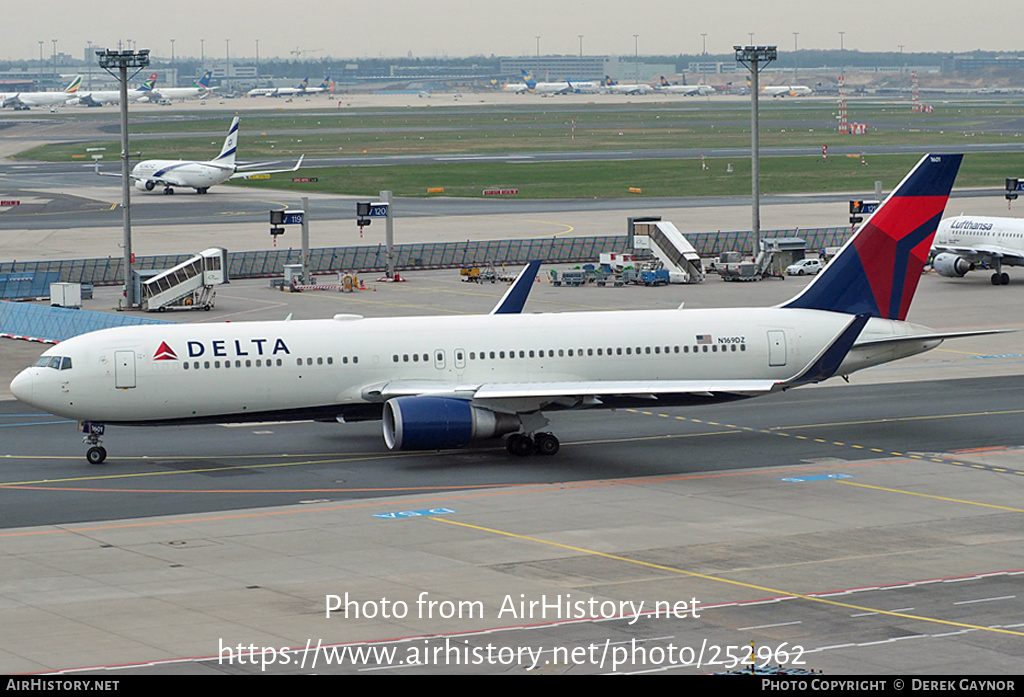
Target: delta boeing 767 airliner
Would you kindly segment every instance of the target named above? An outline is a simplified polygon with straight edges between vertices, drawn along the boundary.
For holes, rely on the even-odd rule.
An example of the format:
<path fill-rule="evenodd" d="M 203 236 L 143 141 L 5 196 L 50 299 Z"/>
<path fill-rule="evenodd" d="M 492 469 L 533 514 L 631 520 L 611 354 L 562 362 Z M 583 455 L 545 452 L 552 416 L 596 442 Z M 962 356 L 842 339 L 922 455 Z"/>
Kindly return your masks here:
<path fill-rule="evenodd" d="M 961 161 L 962 155 L 926 155 L 819 275 L 797 296 L 778 307 L 529 314 L 520 312 L 538 263 L 532 263 L 491 314 L 483 316 L 378 318 L 340 315 L 324 320 L 157 325 L 108 329 L 74 337 L 53 347 L 15 378 L 10 388 L 19 400 L 83 424 L 90 463 L 99 464 L 107 455 L 99 440 L 105 424 L 151 425 L 307 419 L 347 421 L 382 419 L 386 447 L 396 450 L 431 450 L 462 447 L 475 440 L 504 437 L 510 453 L 554 455 L 560 443 L 545 427 L 544 411 L 579 408 L 701 406 L 767 394 L 849 373 L 933 349 L 947 338 L 980 332 L 941 333 L 904 321 Z"/>

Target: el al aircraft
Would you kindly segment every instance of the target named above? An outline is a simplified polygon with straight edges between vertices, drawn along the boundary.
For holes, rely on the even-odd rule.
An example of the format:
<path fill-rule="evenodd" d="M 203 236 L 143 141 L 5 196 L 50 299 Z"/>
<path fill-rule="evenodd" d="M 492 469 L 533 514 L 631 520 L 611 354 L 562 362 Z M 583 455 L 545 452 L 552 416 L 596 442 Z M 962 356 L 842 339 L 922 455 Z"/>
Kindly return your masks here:
<path fill-rule="evenodd" d="M 947 338 L 987 332 L 938 333 L 905 320 L 934 236 L 963 155 L 931 155 L 924 157 L 819 275 L 799 295 L 777 307 L 528 314 L 521 313 L 540 262 L 531 263 L 488 316 L 380 318 L 340 315 L 324 320 L 156 325 L 116 328 L 79 335 L 51 348 L 13 380 L 10 391 L 21 401 L 59 416 L 81 421 L 91 463 L 101 463 L 107 455 L 99 440 L 106 424 L 148 425 L 309 419 L 343 422 L 382 419 L 384 444 L 391 450 L 433 450 L 462 447 L 478 440 L 505 437 L 508 451 L 516 455 L 555 454 L 560 442 L 546 427 L 545 411 L 585 408 L 700 406 L 770 394 L 932 350 Z"/>
<path fill-rule="evenodd" d="M 136 188 L 141 191 L 151 191 L 162 185 L 164 194 L 174 194 L 174 187 L 187 187 L 194 188 L 198 194 L 205 194 L 210 187 L 229 180 L 283 172 L 293 172 L 299 170 L 303 159 L 301 155 L 294 167 L 284 169 L 254 170 L 248 169 L 262 165 L 237 165 L 235 159 L 239 126 L 239 117 L 235 116 L 220 153 L 214 160 L 204 161 L 162 160 L 146 160 L 138 163 L 129 174 Z M 120 174 L 100 171 L 97 161 L 95 172 L 105 176 L 120 176 Z"/>
<path fill-rule="evenodd" d="M 962 277 L 979 266 L 994 269 L 991 278 L 992 285 L 1009 285 L 1009 275 L 1001 270 L 1003 266 L 1024 266 L 1024 220 L 1012 218 L 967 216 L 962 215 L 942 220 L 932 246 L 934 256 L 932 264 L 936 272 L 945 277 Z"/>

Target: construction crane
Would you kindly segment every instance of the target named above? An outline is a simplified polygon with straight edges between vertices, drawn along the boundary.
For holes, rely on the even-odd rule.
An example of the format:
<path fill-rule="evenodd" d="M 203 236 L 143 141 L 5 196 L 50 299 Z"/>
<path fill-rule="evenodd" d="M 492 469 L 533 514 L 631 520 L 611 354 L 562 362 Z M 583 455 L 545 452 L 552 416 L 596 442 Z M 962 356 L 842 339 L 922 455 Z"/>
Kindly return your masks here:
<path fill-rule="evenodd" d="M 321 48 L 311 49 L 301 49 L 297 46 L 296 49 L 290 51 L 290 55 L 298 57 L 296 58 L 303 59 L 308 54 L 312 54 L 323 51 L 325 50 Z"/>

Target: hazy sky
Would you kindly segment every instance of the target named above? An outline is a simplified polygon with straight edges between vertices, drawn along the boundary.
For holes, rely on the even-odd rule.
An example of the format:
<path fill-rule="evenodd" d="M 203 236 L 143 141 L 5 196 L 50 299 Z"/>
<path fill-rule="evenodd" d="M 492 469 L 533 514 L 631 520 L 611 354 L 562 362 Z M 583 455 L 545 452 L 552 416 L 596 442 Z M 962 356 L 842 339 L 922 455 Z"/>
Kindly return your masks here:
<path fill-rule="evenodd" d="M 413 55 L 419 57 L 536 54 L 538 34 L 541 54 L 578 54 L 582 33 L 584 54 L 632 55 L 638 43 L 640 54 L 699 53 L 702 33 L 706 33 L 708 53 L 729 53 L 734 44 L 747 43 L 751 31 L 757 44 L 776 44 L 785 51 L 794 48 L 794 31 L 800 48 L 839 49 L 841 30 L 846 49 L 869 51 L 922 51 L 1023 50 L 1016 5 L 1005 0 L 975 0 L 969 3 L 946 0 L 702 0 L 507 0 L 500 2 L 477 0 L 293 0 L 286 2 L 275 0 L 175 0 L 169 3 L 123 0 L 39 0 L 18 20 L 10 19 L 0 53 L 4 59 L 38 59 L 41 40 L 44 59 L 50 59 L 55 38 L 57 51 L 81 57 L 88 41 L 99 46 L 116 46 L 118 39 L 131 39 L 160 56 L 170 56 L 173 37 L 175 56 L 200 56 L 200 38 L 204 38 L 206 55 L 220 60 L 229 48 L 232 57 L 254 57 L 258 38 L 260 57 L 288 57 L 292 51 L 305 51 L 305 57 L 351 58 Z"/>

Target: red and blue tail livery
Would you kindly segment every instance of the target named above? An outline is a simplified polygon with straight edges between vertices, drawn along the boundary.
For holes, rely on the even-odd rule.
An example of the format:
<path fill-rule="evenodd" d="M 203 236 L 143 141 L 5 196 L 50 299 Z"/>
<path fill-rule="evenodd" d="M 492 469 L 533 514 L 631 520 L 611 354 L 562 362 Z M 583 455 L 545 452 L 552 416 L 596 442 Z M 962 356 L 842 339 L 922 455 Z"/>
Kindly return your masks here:
<path fill-rule="evenodd" d="M 825 310 L 904 321 L 907 314 L 963 156 L 959 154 L 925 156 L 806 289 L 783 307 Z"/>

